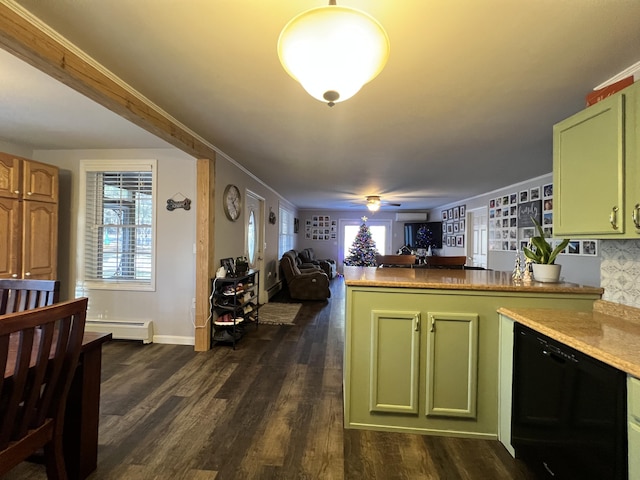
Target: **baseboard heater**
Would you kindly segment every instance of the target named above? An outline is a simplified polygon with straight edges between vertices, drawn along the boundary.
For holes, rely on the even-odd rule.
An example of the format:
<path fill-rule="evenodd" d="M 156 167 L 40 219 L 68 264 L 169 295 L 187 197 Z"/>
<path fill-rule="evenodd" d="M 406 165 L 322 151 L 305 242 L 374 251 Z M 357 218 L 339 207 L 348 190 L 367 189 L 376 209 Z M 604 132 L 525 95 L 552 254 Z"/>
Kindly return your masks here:
<path fill-rule="evenodd" d="M 139 321 L 127 320 L 86 319 L 85 331 L 104 333 L 112 333 L 113 339 L 134 340 L 140 340 L 145 344 L 153 342 L 153 324 L 152 320 L 143 320 Z"/>
<path fill-rule="evenodd" d="M 267 290 L 268 298 L 270 299 L 276 294 L 280 292 L 282 289 L 282 282 L 277 282 Z"/>

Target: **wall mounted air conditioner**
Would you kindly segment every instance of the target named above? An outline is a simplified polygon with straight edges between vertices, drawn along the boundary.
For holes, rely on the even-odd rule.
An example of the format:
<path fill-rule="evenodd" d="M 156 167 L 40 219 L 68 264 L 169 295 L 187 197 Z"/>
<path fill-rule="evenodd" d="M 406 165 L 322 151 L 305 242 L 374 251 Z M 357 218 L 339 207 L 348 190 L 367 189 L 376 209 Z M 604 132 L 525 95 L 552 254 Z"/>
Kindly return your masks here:
<path fill-rule="evenodd" d="M 410 222 L 423 221 L 427 221 L 428 215 L 427 217 L 427 212 L 406 212 L 404 213 L 400 212 L 396 214 L 396 221 L 401 222 Z"/>

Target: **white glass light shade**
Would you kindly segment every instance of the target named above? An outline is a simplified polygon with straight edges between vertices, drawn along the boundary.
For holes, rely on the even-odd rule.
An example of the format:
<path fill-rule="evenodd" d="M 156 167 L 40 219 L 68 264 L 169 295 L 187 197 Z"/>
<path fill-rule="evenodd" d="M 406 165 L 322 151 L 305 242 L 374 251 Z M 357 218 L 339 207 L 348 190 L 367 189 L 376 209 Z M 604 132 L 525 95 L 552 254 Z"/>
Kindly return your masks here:
<path fill-rule="evenodd" d="M 372 17 L 362 11 L 342 6 L 331 5 L 308 10 L 293 18 L 283 29 L 278 40 L 278 54 L 285 71 L 300 83 L 311 96 L 330 105 L 347 100 L 357 93 L 363 86 L 378 75 L 386 63 L 389 53 L 389 40 L 383 27 Z"/>
<path fill-rule="evenodd" d="M 378 211 L 380 207 L 380 203 L 378 202 L 368 202 L 367 204 L 367 208 L 371 211 L 373 212 Z"/>

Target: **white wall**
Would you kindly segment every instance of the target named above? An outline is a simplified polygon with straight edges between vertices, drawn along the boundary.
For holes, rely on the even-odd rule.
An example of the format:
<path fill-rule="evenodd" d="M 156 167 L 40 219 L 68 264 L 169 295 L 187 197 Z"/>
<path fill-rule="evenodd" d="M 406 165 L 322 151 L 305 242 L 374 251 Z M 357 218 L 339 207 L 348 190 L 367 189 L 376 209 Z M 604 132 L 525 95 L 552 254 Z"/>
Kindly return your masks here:
<path fill-rule="evenodd" d="M 244 202 L 242 216 L 235 222 L 228 220 L 223 209 L 223 194 L 227 184 L 235 184 L 240 190 L 244 200 L 246 191 L 249 190 L 264 199 L 264 210 L 263 214 L 265 219 L 264 238 L 264 268 L 260 273 L 260 281 L 263 286 L 263 290 L 268 290 L 275 285 L 280 282 L 278 269 L 279 209 L 281 202 L 285 204 L 297 215 L 297 209 L 276 192 L 234 163 L 219 155 L 216 164 L 215 196 L 216 202 L 215 247 L 215 256 L 214 260 L 218 266 L 221 258 L 235 258 L 246 255 L 245 246 L 245 227 Z M 277 217 L 276 224 L 270 224 L 267 220 L 271 208 Z"/>
<path fill-rule="evenodd" d="M 194 335 L 192 301 L 195 290 L 195 256 L 194 252 L 196 225 L 196 160 L 177 149 L 134 149 L 130 150 L 75 150 L 33 151 L 32 159 L 59 166 L 61 175 L 61 198 L 59 216 L 59 278 L 62 284 L 62 299 L 84 296 L 89 297 L 89 318 L 104 318 L 133 320 L 150 319 L 154 321 L 154 342 L 163 343 L 194 344 Z M 157 159 L 157 221 L 156 290 L 152 292 L 86 290 L 77 281 L 76 269 L 78 196 L 79 182 L 79 162 L 84 159 L 116 159 L 120 160 L 139 159 Z M 171 212 L 166 209 L 166 200 L 178 194 L 192 199 L 191 210 L 178 209 Z"/>

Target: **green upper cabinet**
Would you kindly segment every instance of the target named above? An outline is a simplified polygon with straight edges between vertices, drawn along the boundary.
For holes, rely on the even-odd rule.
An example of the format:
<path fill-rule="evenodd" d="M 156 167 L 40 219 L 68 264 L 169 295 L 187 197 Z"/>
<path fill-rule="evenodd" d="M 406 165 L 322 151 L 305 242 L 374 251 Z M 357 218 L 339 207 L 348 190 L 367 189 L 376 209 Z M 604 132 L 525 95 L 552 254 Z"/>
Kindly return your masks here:
<path fill-rule="evenodd" d="M 553 130 L 554 146 L 554 235 L 561 236 L 600 238 L 640 238 L 640 221 L 639 215 L 640 201 L 638 184 L 637 117 L 640 111 L 638 90 L 640 86 L 635 84 L 555 125 Z"/>

